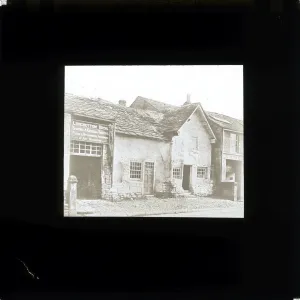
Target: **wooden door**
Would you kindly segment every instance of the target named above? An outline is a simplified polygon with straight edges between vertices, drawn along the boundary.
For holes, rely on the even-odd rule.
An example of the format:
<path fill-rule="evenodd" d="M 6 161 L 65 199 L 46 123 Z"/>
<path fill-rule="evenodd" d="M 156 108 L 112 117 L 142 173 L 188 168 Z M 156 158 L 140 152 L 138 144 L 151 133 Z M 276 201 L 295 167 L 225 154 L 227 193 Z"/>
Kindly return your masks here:
<path fill-rule="evenodd" d="M 144 175 L 144 194 L 148 195 L 152 195 L 153 193 L 154 175 L 154 162 L 145 162 Z"/>
<path fill-rule="evenodd" d="M 189 190 L 190 182 L 190 178 L 191 166 L 189 165 L 184 165 L 183 174 L 182 186 L 184 190 Z"/>

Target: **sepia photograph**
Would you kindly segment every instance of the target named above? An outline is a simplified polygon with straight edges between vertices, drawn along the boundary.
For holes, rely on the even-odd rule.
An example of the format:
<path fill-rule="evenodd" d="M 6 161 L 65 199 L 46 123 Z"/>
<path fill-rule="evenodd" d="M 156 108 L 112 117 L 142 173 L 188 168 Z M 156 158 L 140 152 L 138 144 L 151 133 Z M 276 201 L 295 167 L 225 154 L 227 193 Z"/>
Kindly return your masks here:
<path fill-rule="evenodd" d="M 143 65 L 139 66 L 65 66 L 64 138 L 64 217 L 166 217 L 189 218 L 244 218 L 243 91 L 243 65 Z"/>

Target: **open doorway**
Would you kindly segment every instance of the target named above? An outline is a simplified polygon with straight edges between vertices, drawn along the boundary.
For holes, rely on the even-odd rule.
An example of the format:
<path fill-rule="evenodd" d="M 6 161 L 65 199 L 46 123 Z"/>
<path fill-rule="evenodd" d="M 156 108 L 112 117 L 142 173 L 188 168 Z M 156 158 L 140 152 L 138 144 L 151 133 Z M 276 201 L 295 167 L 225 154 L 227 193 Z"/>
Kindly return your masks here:
<path fill-rule="evenodd" d="M 70 160 L 70 174 L 76 176 L 78 181 L 77 188 L 77 199 L 99 199 L 101 196 L 101 161 L 99 157 L 89 157 L 85 156 L 71 155 Z"/>
<path fill-rule="evenodd" d="M 190 186 L 190 180 L 191 166 L 189 165 L 184 165 L 183 172 L 182 188 L 185 190 L 189 190 Z"/>
<path fill-rule="evenodd" d="M 243 180 L 242 167 L 242 161 L 232 160 L 227 159 L 226 162 L 226 180 L 229 181 L 236 182 L 237 184 L 237 197 L 239 201 L 243 196 L 242 184 L 244 179 Z"/>

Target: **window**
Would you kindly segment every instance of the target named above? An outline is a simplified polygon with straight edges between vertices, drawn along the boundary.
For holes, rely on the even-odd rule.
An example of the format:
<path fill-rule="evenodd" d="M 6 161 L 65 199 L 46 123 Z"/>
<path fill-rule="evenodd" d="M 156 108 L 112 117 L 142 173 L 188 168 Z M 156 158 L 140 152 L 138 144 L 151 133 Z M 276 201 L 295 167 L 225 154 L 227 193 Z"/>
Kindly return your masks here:
<path fill-rule="evenodd" d="M 240 148 L 239 150 L 240 147 L 239 146 L 240 143 L 239 142 L 239 137 L 240 136 L 236 135 L 236 141 L 235 148 L 237 153 L 239 153 Z"/>
<path fill-rule="evenodd" d="M 130 178 L 133 179 L 141 179 L 142 171 L 142 163 L 138 162 L 130 162 Z"/>
<path fill-rule="evenodd" d="M 173 168 L 173 178 L 177 179 L 181 179 L 181 168 Z"/>
<path fill-rule="evenodd" d="M 192 148 L 191 146 L 192 149 L 190 150 L 198 150 L 198 137 L 192 137 Z"/>
<path fill-rule="evenodd" d="M 236 138 L 236 153 L 242 153 L 243 151 L 243 146 L 242 141 L 243 143 L 243 137 L 241 135 L 237 135 Z"/>
<path fill-rule="evenodd" d="M 93 156 L 101 156 L 102 154 L 102 146 L 101 144 L 89 143 L 87 142 L 71 141 L 70 146 L 70 153 L 74 155 L 78 155 Z"/>
<path fill-rule="evenodd" d="M 240 139 L 239 135 L 234 133 L 230 133 L 230 147 L 231 153 L 240 153 Z"/>
<path fill-rule="evenodd" d="M 145 162 L 145 169 L 148 170 L 154 169 L 154 162 Z"/>
<path fill-rule="evenodd" d="M 197 178 L 207 178 L 207 168 L 205 167 L 197 167 Z"/>

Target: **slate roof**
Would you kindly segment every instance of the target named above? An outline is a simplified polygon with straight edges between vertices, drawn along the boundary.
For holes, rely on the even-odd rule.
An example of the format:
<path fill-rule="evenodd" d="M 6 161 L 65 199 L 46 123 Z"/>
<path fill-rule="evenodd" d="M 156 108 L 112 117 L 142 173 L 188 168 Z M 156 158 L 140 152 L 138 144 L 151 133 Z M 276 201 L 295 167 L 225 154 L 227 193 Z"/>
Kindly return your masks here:
<path fill-rule="evenodd" d="M 144 97 L 138 96 L 135 101 L 139 101 L 138 100 L 147 102 L 153 106 L 157 111 L 164 112 L 165 116 L 163 123 L 169 131 L 173 127 L 179 129 L 184 122 L 181 125 L 181 119 L 188 115 L 186 118 L 189 117 L 188 113 L 189 109 L 193 106 L 190 106 L 187 110 L 184 105 L 183 107 L 168 104 L 155 100 Z M 213 122 L 217 125 L 225 129 L 229 129 L 235 131 L 243 131 L 243 121 L 224 115 L 213 112 L 204 111 L 207 117 L 209 122 Z M 212 117 L 216 117 L 228 121 L 229 123 L 220 122 Z M 201 105 L 199 102 L 190 104 L 190 105 L 194 105 L 194 109 L 198 103 Z M 178 122 L 175 122 L 180 115 Z M 171 124 L 167 125 L 169 121 Z M 183 109 L 177 110 L 182 107 Z M 175 124 L 176 123 L 176 127 Z"/>
<path fill-rule="evenodd" d="M 133 108 L 128 107 L 124 107 L 102 99 L 91 99 L 66 93 L 65 96 L 65 111 L 93 118 L 105 119 L 110 120 L 115 120 L 116 124 L 116 132 L 133 136 L 153 138 L 163 140 L 165 137 L 160 129 L 156 120 L 145 114 L 143 115 Z"/>
<path fill-rule="evenodd" d="M 167 131 L 178 131 L 185 122 L 193 112 L 196 108 L 198 104 L 189 104 L 191 105 L 187 105 L 173 109 L 165 114 L 164 117 L 160 123 L 164 130 Z"/>
<path fill-rule="evenodd" d="M 217 125 L 225 129 L 227 129 L 235 131 L 243 132 L 243 121 L 238 119 L 234 118 L 221 114 L 216 113 L 214 112 L 210 112 L 206 111 L 206 114 L 209 118 L 209 122 L 212 122 Z M 219 120 L 219 119 L 227 121 L 228 122 L 223 122 Z"/>
<path fill-rule="evenodd" d="M 194 103 L 178 107 L 173 105 L 165 104 L 151 99 L 143 98 L 151 101 L 151 102 L 164 111 L 156 112 L 126 107 L 101 99 L 93 99 L 74 95 L 67 93 L 65 95 L 65 111 L 93 118 L 109 120 L 116 122 L 116 132 L 122 134 L 140 137 L 144 137 L 162 140 L 166 139 L 165 133 L 173 131 L 177 132 L 190 116 L 199 104 L 200 103 Z M 226 116 L 210 112 L 205 112 L 208 117 L 208 121 L 216 124 L 224 128 L 239 131 L 243 131 L 243 125 L 242 121 Z M 212 118 L 215 116 L 231 123 L 223 123 Z"/>
<path fill-rule="evenodd" d="M 140 96 L 139 96 L 134 100 L 137 101 L 144 101 L 148 103 L 154 107 L 157 111 L 163 112 L 174 109 L 178 108 L 178 106 L 173 105 L 169 104 L 159 101 L 155 100 Z"/>

